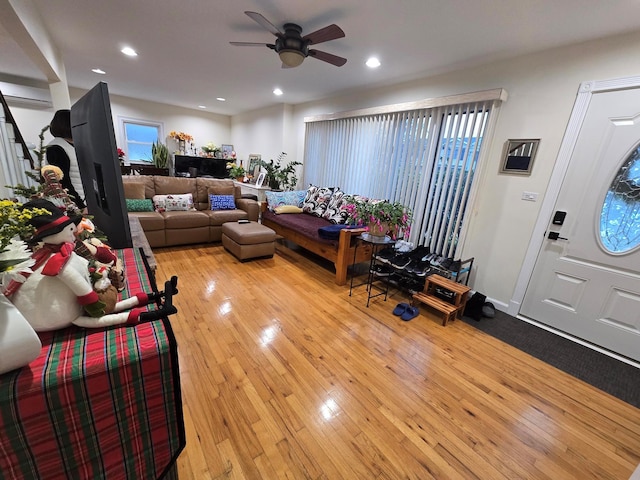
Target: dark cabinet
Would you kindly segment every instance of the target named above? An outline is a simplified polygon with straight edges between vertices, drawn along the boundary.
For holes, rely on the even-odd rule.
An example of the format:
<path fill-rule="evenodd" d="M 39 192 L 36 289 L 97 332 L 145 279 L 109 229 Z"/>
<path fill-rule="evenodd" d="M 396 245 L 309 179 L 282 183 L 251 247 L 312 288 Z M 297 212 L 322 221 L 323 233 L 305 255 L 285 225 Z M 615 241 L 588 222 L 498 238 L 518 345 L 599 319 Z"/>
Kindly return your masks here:
<path fill-rule="evenodd" d="M 226 167 L 227 159 L 181 155 L 174 155 L 174 168 L 176 176 L 194 177 L 196 176 L 201 177 L 228 178 L 228 171 Z"/>

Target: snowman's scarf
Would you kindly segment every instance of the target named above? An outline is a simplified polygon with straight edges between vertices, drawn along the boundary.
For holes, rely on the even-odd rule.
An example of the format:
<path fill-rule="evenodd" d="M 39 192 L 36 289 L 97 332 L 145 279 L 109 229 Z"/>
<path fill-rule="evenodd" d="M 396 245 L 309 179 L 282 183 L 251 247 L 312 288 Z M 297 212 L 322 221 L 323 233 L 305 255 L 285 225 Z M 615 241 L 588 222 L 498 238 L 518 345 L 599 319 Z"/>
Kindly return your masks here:
<path fill-rule="evenodd" d="M 66 264 L 70 258 L 74 250 L 74 244 L 69 242 L 61 244 L 46 244 L 31 255 L 31 258 L 35 260 L 35 264 L 30 268 L 34 272 L 44 264 L 41 274 L 47 276 L 57 276 L 62 269 Z M 5 292 L 5 296 L 9 297 L 19 289 L 23 282 L 12 280 L 9 284 Z M 26 279 L 31 274 L 28 272 L 21 273 Z"/>

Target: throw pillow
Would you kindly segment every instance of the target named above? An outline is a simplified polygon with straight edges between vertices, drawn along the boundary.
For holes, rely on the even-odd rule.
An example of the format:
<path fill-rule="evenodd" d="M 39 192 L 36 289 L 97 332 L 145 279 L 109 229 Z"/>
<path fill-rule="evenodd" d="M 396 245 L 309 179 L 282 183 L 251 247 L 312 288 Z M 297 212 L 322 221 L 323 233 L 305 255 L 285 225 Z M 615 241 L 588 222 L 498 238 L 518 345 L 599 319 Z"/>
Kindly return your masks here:
<path fill-rule="evenodd" d="M 302 213 L 303 211 L 301 207 L 294 205 L 281 205 L 277 207 L 276 207 L 274 211 L 277 214 L 289 214 Z"/>
<path fill-rule="evenodd" d="M 348 217 L 348 212 L 342 208 L 343 203 L 345 194 L 339 190 L 334 191 L 322 216 L 324 218 L 335 224 L 344 224 Z"/>
<path fill-rule="evenodd" d="M 153 212 L 154 208 L 153 203 L 151 199 L 129 199 L 125 199 L 127 211 L 130 212 Z"/>
<path fill-rule="evenodd" d="M 314 205 L 310 212 L 312 214 L 316 216 L 321 217 L 325 212 L 334 190 L 335 189 L 327 187 L 323 187 L 318 189 L 314 197 L 310 203 Z"/>
<path fill-rule="evenodd" d="M 154 195 L 153 199 L 154 209 L 159 212 L 170 211 L 186 211 L 194 209 L 193 202 L 193 197 L 191 193 L 187 194 Z"/>
<path fill-rule="evenodd" d="M 166 207 L 165 203 L 167 195 L 154 195 L 152 199 L 155 211 L 162 212 L 166 211 Z"/>
<path fill-rule="evenodd" d="M 319 187 L 313 185 L 309 185 L 308 189 L 306 191 L 305 198 L 302 205 L 303 211 L 307 213 L 311 213 L 311 212 L 315 206 L 313 200 L 319 188 Z"/>
<path fill-rule="evenodd" d="M 267 203 L 267 208 L 274 212 L 277 207 L 285 205 L 294 205 L 300 207 L 302 207 L 307 191 L 305 190 L 298 190 L 294 191 L 287 191 L 275 192 L 269 191 L 265 192 Z"/>
<path fill-rule="evenodd" d="M 210 208 L 212 211 L 223 210 L 231 210 L 236 209 L 235 201 L 233 195 L 214 195 L 209 195 L 210 201 Z"/>
<path fill-rule="evenodd" d="M 165 205 L 166 211 L 188 211 L 194 209 L 193 196 L 190 192 L 189 194 L 172 195 L 168 195 L 165 201 Z"/>

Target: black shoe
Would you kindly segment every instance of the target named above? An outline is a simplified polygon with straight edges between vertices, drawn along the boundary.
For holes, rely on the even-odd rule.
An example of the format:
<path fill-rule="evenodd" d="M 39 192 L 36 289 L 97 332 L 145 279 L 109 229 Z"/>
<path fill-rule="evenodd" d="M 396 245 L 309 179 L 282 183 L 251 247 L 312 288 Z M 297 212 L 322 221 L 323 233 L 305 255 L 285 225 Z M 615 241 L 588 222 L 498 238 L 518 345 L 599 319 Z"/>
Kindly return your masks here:
<path fill-rule="evenodd" d="M 453 258 L 446 258 L 440 263 L 440 267 L 444 269 L 450 270 L 450 268 L 449 268 L 453 261 Z"/>
<path fill-rule="evenodd" d="M 477 321 L 481 320 L 483 314 L 482 309 L 486 300 L 486 296 L 476 291 L 468 301 L 467 301 L 463 315 L 469 317 Z"/>
<path fill-rule="evenodd" d="M 385 277 L 389 276 L 394 272 L 393 268 L 389 265 L 377 265 L 373 267 L 372 272 L 375 275 L 379 277 Z"/>
<path fill-rule="evenodd" d="M 393 267 L 397 269 L 404 269 L 411 261 L 411 257 L 410 259 L 409 254 L 397 254 L 390 262 Z"/>
<path fill-rule="evenodd" d="M 414 273 L 420 277 L 426 277 L 431 271 L 431 267 L 429 262 L 427 261 L 420 261 L 417 267 L 415 268 L 414 269 Z"/>
<path fill-rule="evenodd" d="M 430 251 L 428 246 L 419 246 L 414 249 L 414 250 L 410 252 L 410 258 L 416 260 L 420 260 L 424 257 L 428 255 L 429 255 Z"/>
<path fill-rule="evenodd" d="M 397 253 L 394 247 L 393 246 L 389 246 L 382 249 L 375 255 L 375 259 L 376 257 L 378 261 L 385 263 L 390 263 L 390 261 Z"/>

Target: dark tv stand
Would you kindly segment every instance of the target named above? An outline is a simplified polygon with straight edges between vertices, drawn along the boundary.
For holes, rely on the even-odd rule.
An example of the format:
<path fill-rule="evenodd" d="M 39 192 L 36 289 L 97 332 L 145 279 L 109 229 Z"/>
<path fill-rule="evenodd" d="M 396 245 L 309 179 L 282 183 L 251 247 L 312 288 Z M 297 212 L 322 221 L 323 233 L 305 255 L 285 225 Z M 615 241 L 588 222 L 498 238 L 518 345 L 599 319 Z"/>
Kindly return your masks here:
<path fill-rule="evenodd" d="M 150 175 L 169 176 L 169 168 L 161 168 L 157 167 L 138 164 L 133 164 L 129 166 L 121 166 L 121 174 L 124 175 L 138 174 L 141 175 Z"/>

